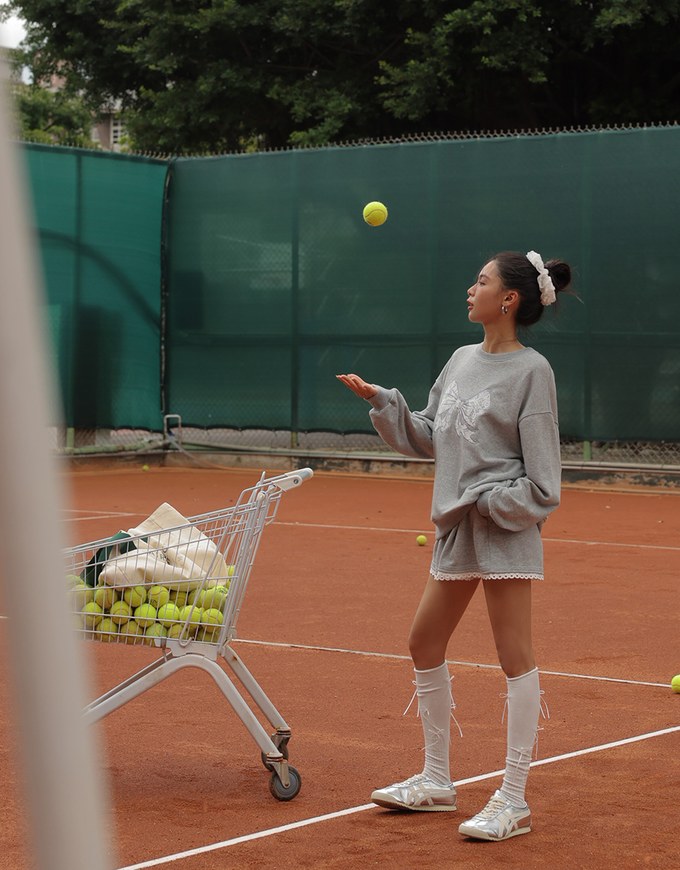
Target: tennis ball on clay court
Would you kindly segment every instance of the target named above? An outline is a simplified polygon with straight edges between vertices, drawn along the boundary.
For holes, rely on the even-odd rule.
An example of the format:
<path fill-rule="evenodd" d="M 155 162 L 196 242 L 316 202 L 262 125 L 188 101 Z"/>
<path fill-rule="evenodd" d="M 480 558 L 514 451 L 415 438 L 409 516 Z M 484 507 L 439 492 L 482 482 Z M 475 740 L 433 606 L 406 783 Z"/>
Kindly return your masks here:
<path fill-rule="evenodd" d="M 146 628 L 152 625 L 156 620 L 157 612 L 156 608 L 149 604 L 143 604 L 134 609 L 134 619 L 142 628 Z"/>
<path fill-rule="evenodd" d="M 680 694 L 680 674 L 673 676 L 671 683 L 672 692 Z"/>
<path fill-rule="evenodd" d="M 149 471 L 149 466 L 148 464 L 144 464 L 143 466 L 142 464 L 142 470 L 146 472 L 147 471 Z"/>
<path fill-rule="evenodd" d="M 86 629 L 94 630 L 103 617 L 103 610 L 101 606 L 92 600 L 84 606 L 81 612 L 83 625 Z"/>
<path fill-rule="evenodd" d="M 110 610 L 110 617 L 115 623 L 120 625 L 125 623 L 132 617 L 132 610 L 129 604 L 126 601 L 120 600 L 112 603 Z"/>
<path fill-rule="evenodd" d="M 123 594 L 123 599 L 134 609 L 142 604 L 146 601 L 147 595 L 145 587 L 139 585 L 132 587 L 128 587 Z"/>
<path fill-rule="evenodd" d="M 169 602 L 159 608 L 157 615 L 158 620 L 164 627 L 169 628 L 173 622 L 177 622 L 180 618 L 181 610 L 174 604 Z"/>
<path fill-rule="evenodd" d="M 425 535 L 421 534 L 416 537 L 416 543 L 420 546 L 424 546 L 427 542 L 427 538 Z"/>
<path fill-rule="evenodd" d="M 371 226 L 380 226 L 386 221 L 388 214 L 387 209 L 383 203 L 376 201 L 371 201 L 363 208 L 363 218 L 365 222 Z"/>

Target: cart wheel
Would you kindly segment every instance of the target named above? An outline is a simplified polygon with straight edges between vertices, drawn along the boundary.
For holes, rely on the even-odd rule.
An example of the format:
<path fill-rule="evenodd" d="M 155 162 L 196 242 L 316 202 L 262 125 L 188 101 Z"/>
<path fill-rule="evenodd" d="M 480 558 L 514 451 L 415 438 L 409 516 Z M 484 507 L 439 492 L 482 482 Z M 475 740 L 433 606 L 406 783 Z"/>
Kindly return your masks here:
<path fill-rule="evenodd" d="M 299 792 L 301 787 L 301 778 L 299 772 L 293 767 L 289 766 L 288 769 L 290 783 L 288 787 L 284 787 L 282 782 L 277 773 L 273 771 L 269 785 L 270 791 L 277 800 L 284 801 L 292 800 Z"/>
<path fill-rule="evenodd" d="M 288 751 L 288 738 L 281 745 L 277 744 L 276 737 L 278 735 L 272 735 L 272 740 L 280 751 L 284 759 L 287 760 L 289 756 Z M 262 762 L 265 768 L 269 771 L 273 771 L 274 769 L 273 765 L 268 760 L 266 754 L 262 751 L 261 756 Z"/>

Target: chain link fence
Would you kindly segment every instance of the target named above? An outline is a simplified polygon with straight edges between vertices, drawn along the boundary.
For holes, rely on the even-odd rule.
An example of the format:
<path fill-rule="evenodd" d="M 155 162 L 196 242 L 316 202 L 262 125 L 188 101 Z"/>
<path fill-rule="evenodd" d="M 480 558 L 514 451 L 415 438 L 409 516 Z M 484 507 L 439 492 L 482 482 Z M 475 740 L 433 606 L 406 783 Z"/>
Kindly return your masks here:
<path fill-rule="evenodd" d="M 64 457 L 138 457 L 140 462 L 157 458 L 182 458 L 199 462 L 207 458 L 211 464 L 238 465 L 247 461 L 250 465 L 270 465 L 296 459 L 323 467 L 361 466 L 376 472 L 382 468 L 411 467 L 411 471 L 429 475 L 426 461 L 409 459 L 395 455 L 376 434 L 364 433 L 345 434 L 254 429 L 244 430 L 183 427 L 177 418 L 171 418 L 164 432 L 128 429 L 52 430 L 52 444 L 56 453 Z M 583 441 L 562 439 L 562 460 L 564 469 L 577 477 L 587 472 L 638 475 L 648 480 L 663 479 L 680 482 L 680 442 L 657 442 Z"/>

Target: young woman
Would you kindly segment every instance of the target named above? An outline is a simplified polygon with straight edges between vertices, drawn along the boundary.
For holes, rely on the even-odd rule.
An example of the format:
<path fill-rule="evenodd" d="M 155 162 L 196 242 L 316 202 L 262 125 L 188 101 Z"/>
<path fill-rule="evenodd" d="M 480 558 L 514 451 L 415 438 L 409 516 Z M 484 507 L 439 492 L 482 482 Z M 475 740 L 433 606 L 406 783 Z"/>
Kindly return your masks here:
<path fill-rule="evenodd" d="M 544 577 L 541 528 L 548 514 L 559 505 L 561 472 L 557 409 L 553 371 L 545 358 L 519 341 L 516 329 L 534 324 L 572 279 L 569 264 L 558 260 L 543 261 L 536 252 L 503 252 L 488 261 L 467 293 L 468 319 L 483 326 L 484 341 L 456 350 L 432 387 L 426 409 L 412 413 L 400 392 L 368 383 L 355 374 L 337 375 L 350 390 L 371 403 L 370 419 L 383 440 L 401 454 L 435 459 L 432 517 L 436 530 L 431 572 L 411 628 L 408 644 L 414 665 L 418 709 L 425 737 L 425 763 L 422 773 L 373 792 L 371 800 L 383 807 L 426 811 L 455 811 L 456 791 L 450 775 L 449 750 L 451 712 L 454 706 L 446 657 L 448 643 L 481 580 L 500 665 L 506 675 L 508 713 L 506 766 L 503 782 L 482 811 L 459 826 L 461 835 L 487 840 L 501 840 L 531 831 L 531 813 L 525 801 L 525 788 L 540 715 L 540 690 L 531 637 L 531 583 Z"/>

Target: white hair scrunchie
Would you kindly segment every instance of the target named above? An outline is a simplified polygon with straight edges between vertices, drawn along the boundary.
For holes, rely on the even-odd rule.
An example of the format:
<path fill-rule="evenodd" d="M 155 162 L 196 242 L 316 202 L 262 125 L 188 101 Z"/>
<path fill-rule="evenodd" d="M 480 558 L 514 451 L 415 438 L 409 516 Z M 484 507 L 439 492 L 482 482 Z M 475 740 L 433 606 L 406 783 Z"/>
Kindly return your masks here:
<path fill-rule="evenodd" d="M 540 298 L 543 306 L 550 305 L 556 301 L 556 294 L 554 284 L 548 272 L 540 255 L 534 251 L 530 251 L 525 255 L 531 264 L 535 267 L 538 272 L 538 284 L 540 291 Z"/>

